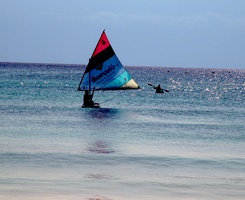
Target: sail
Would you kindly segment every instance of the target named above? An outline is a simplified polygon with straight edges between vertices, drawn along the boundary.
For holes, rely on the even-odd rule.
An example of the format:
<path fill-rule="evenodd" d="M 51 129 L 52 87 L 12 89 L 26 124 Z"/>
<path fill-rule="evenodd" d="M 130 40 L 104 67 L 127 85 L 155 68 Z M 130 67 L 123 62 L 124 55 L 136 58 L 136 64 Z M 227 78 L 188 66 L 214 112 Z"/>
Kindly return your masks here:
<path fill-rule="evenodd" d="M 135 82 L 131 76 L 125 69 L 119 60 L 117 56 L 112 48 L 110 43 L 104 31 L 103 31 L 96 47 L 92 55 L 86 68 L 83 76 L 80 82 L 78 90 L 84 91 L 85 90 L 111 90 L 132 89 L 139 89 L 139 85 Z"/>

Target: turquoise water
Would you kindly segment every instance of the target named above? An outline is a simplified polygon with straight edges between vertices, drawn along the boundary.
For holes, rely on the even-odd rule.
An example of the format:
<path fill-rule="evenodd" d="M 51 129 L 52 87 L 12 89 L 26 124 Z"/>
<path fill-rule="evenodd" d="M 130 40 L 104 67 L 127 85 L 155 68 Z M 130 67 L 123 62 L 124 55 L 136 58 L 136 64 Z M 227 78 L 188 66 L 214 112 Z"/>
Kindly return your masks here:
<path fill-rule="evenodd" d="M 76 91 L 85 66 L 73 65 L 64 65 L 1 63 L 0 68 L 1 79 L 0 84 L 0 200 L 59 199 L 109 200 L 140 199 L 245 199 L 245 70 L 199 69 L 162 68 L 146 67 L 131 67 L 127 68 L 137 83 L 141 86 L 141 90 L 99 92 L 95 93 L 95 101 L 102 103 L 100 109 L 81 109 L 83 93 Z M 157 95 L 148 83 L 155 85 L 160 84 L 171 92 Z"/>

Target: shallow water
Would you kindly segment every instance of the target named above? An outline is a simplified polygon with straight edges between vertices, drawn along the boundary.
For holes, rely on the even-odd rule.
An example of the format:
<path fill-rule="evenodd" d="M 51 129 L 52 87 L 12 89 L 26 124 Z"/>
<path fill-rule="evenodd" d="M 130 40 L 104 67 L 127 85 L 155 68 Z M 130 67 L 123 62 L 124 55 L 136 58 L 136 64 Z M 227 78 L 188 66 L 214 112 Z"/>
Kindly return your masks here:
<path fill-rule="evenodd" d="M 95 101 L 102 103 L 100 109 L 81 109 L 83 93 L 75 91 L 85 66 L 71 65 L 65 65 L 2 63 L 0 67 L 1 78 L 0 85 L 0 199 L 6 200 L 13 199 L 83 199 L 87 200 L 150 199 L 245 199 L 245 160 L 244 156 L 245 148 L 245 70 L 186 69 L 142 67 L 131 67 L 127 68 L 136 81 L 141 86 L 141 90 L 101 92 L 95 93 Z M 148 83 L 155 85 L 159 83 L 171 92 L 157 95 Z"/>

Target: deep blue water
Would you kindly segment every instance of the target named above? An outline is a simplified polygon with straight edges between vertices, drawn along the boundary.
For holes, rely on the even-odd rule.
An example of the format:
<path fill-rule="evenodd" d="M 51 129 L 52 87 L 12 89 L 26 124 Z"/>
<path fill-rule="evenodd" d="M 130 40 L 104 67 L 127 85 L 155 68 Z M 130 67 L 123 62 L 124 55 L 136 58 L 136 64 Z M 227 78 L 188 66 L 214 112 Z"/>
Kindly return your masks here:
<path fill-rule="evenodd" d="M 53 199 L 118 200 L 125 199 L 152 199 L 156 200 L 169 199 L 245 199 L 245 70 L 209 69 L 161 68 L 151 67 L 126 67 L 136 82 L 141 86 L 140 90 L 96 92 L 94 100 L 101 103 L 101 109 L 85 109 L 81 108 L 83 93 L 76 91 L 85 66 L 74 65 L 34 64 L 18 63 L 0 63 L 0 196 L 0 200 Z M 147 84 L 160 85 L 171 92 L 162 94 L 155 94 L 153 88 Z"/>

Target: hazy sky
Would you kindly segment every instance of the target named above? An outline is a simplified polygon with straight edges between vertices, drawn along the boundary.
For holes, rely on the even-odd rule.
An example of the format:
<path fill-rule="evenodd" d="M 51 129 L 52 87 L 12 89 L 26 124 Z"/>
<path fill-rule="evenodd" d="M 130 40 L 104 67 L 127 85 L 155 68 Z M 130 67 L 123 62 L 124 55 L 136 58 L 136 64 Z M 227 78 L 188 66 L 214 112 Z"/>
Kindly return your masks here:
<path fill-rule="evenodd" d="M 245 69 L 245 0 L 68 0 L 0 0 L 0 62 L 27 62 L 50 63 L 81 64 L 87 63 L 104 28 L 112 46 L 124 66 L 147 66 L 213 68 L 230 68 Z"/>

